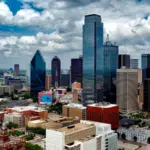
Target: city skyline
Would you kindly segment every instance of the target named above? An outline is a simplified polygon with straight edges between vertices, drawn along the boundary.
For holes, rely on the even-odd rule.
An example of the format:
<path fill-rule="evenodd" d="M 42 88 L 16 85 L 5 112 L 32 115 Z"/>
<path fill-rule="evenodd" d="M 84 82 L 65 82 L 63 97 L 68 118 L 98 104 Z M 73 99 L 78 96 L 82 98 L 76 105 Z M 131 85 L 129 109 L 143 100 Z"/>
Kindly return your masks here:
<path fill-rule="evenodd" d="M 149 9 L 147 5 L 148 2 L 146 0 L 120 1 L 113 1 L 95 0 L 93 1 L 89 0 L 85 2 L 81 1 L 71 1 L 67 2 L 66 0 L 55 2 L 50 1 L 44 2 L 39 0 L 35 1 L 29 0 L 13 0 L 13 6 L 11 0 L 2 0 L 0 3 L 0 18 L 1 16 L 0 25 L 1 34 L 0 41 L 1 65 L 0 67 L 5 68 L 12 68 L 11 64 L 20 64 L 20 69 L 26 69 L 27 65 L 26 62 L 29 62 L 33 56 L 36 50 L 39 49 L 44 57 L 47 64 L 47 68 L 51 68 L 51 62 L 52 58 L 56 55 L 62 60 L 63 69 L 69 69 L 70 63 L 71 58 L 78 58 L 78 56 L 82 54 L 82 27 L 84 19 L 84 16 L 93 13 L 100 15 L 103 19 L 104 25 L 104 32 L 106 38 L 106 34 L 110 34 L 110 39 L 112 42 L 116 42 L 120 49 L 120 53 L 124 53 L 131 54 L 131 57 L 140 58 L 140 53 L 147 53 L 149 48 L 148 37 L 149 36 L 147 30 L 149 30 L 149 14 L 148 16 Z M 107 11 L 104 11 L 106 7 L 108 7 Z M 128 12 L 125 12 L 126 8 L 128 8 Z M 74 15 L 76 11 L 79 14 Z M 136 9 L 132 10 L 135 5 Z M 112 17 L 112 13 L 114 14 Z"/>

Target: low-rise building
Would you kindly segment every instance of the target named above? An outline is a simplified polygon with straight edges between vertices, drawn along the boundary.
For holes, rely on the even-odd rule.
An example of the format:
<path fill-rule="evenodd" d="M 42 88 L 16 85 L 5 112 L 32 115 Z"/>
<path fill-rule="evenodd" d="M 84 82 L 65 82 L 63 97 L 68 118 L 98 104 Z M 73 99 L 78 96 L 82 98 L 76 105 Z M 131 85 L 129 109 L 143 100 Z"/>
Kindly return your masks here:
<path fill-rule="evenodd" d="M 66 105 L 65 104 L 62 108 L 62 114 L 63 116 L 72 117 L 79 117 L 80 120 L 85 120 L 86 118 L 86 106 L 85 108 L 82 104 L 78 104 L 73 103 Z"/>
<path fill-rule="evenodd" d="M 17 124 L 19 128 L 20 127 L 25 127 L 25 116 L 21 114 L 17 113 L 12 113 L 10 114 L 5 114 L 4 117 L 4 122 L 7 123 L 12 122 Z"/>
<path fill-rule="evenodd" d="M 119 138 L 124 139 L 130 141 L 134 141 L 138 143 L 142 143 L 145 144 L 150 143 L 150 130 L 143 128 L 138 128 L 134 127 L 126 128 L 122 127 L 117 130 L 119 137 Z"/>
<path fill-rule="evenodd" d="M 44 119 L 48 117 L 48 111 L 42 108 L 33 106 L 17 106 L 19 107 L 7 108 L 6 107 L 6 112 L 9 113 L 17 112 L 18 113 L 22 114 L 26 116 L 38 116 L 41 118 L 39 119 Z"/>
<path fill-rule="evenodd" d="M 9 95 L 13 93 L 14 91 L 14 87 L 12 86 L 5 85 L 1 85 L 0 88 L 0 95 L 9 94 Z"/>
<path fill-rule="evenodd" d="M 25 139 L 22 138 L 22 139 L 19 137 L 9 136 L 9 135 L 6 124 L 3 123 L 2 128 L 0 130 L 0 150 L 23 150 L 27 149 L 24 147 L 26 147 L 26 143 Z"/>
<path fill-rule="evenodd" d="M 27 127 L 40 127 L 44 129 L 57 129 L 73 124 L 78 123 L 79 121 L 78 119 L 71 117 L 58 117 L 60 118 L 56 118 L 54 119 L 50 118 L 46 120 L 33 120 L 29 121 L 27 125 L 29 126 Z"/>

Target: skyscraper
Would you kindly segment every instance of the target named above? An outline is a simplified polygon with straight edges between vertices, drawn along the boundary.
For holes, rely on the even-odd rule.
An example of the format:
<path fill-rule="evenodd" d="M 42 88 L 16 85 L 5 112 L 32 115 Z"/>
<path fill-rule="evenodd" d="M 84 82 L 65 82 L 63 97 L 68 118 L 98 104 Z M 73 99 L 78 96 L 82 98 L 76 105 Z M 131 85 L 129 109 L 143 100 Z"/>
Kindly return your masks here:
<path fill-rule="evenodd" d="M 118 46 L 115 46 L 117 45 L 111 43 L 108 38 L 103 47 L 104 49 L 104 95 L 106 99 L 105 101 L 111 102 L 112 103 L 116 103 L 116 74 L 118 66 Z"/>
<path fill-rule="evenodd" d="M 143 83 L 146 78 L 150 78 L 150 54 L 142 54 L 141 57 L 141 65 L 143 73 Z"/>
<path fill-rule="evenodd" d="M 84 105 L 90 104 L 104 100 L 103 99 L 103 24 L 101 21 L 101 16 L 94 14 L 90 15 L 85 16 L 85 23 L 83 26 L 83 94 L 84 102 L 83 100 Z"/>
<path fill-rule="evenodd" d="M 61 71 L 61 63 L 60 59 L 56 56 L 52 59 L 51 68 L 52 82 L 52 87 L 59 87 L 60 85 Z"/>
<path fill-rule="evenodd" d="M 117 103 L 120 109 L 120 112 L 126 113 L 127 112 L 137 111 L 139 107 L 138 106 L 138 94 L 137 90 L 138 80 L 138 70 L 136 69 L 117 69 L 117 80 L 116 84 L 117 90 Z"/>
<path fill-rule="evenodd" d="M 76 81 L 82 84 L 82 57 L 80 57 L 76 59 L 71 59 L 71 83 L 76 82 Z"/>
<path fill-rule="evenodd" d="M 30 88 L 31 92 L 33 95 L 37 95 L 39 93 L 37 92 L 44 91 L 45 91 L 45 85 L 46 69 L 46 64 L 39 50 L 37 50 L 34 56 L 31 61 L 30 66 Z"/>
<path fill-rule="evenodd" d="M 143 96 L 144 100 L 143 107 L 144 111 L 146 111 L 150 112 L 150 78 L 148 78 L 144 80 L 143 92 Z"/>
<path fill-rule="evenodd" d="M 14 64 L 14 76 L 18 76 L 20 73 L 19 68 L 19 64 Z"/>
<path fill-rule="evenodd" d="M 130 68 L 134 69 L 138 69 L 138 59 L 130 59 Z"/>
<path fill-rule="evenodd" d="M 119 55 L 118 62 L 118 67 L 120 70 L 121 67 L 125 67 L 130 68 L 130 55 L 129 55 L 123 54 L 125 55 Z"/>

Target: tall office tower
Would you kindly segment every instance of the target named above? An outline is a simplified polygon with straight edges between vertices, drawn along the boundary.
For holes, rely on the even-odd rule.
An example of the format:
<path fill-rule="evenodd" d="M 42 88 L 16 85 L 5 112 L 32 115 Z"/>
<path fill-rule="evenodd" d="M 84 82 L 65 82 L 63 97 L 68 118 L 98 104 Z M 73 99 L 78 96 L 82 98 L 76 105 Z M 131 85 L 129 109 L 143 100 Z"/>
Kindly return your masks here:
<path fill-rule="evenodd" d="M 76 81 L 80 83 L 82 83 L 82 57 L 80 57 L 76 59 L 71 59 L 71 83 L 72 83 Z"/>
<path fill-rule="evenodd" d="M 134 69 L 138 69 L 139 68 L 138 65 L 138 59 L 130 59 L 130 68 Z"/>
<path fill-rule="evenodd" d="M 139 109 L 138 104 L 138 94 L 137 90 L 138 80 L 138 70 L 136 69 L 127 69 L 123 68 L 125 69 L 117 69 L 117 79 L 116 83 L 117 91 L 117 103 L 120 109 L 120 112 L 124 113 L 128 112 L 137 111 Z"/>
<path fill-rule="evenodd" d="M 40 51 L 38 50 L 37 50 L 34 56 L 31 61 L 30 66 L 30 88 L 31 94 L 36 95 L 37 97 L 38 92 L 45 91 L 45 85 L 46 69 L 46 64 L 42 56 Z"/>
<path fill-rule="evenodd" d="M 107 40 L 103 46 L 104 50 L 104 91 L 105 101 L 113 103 L 116 103 L 116 74 L 118 66 L 118 46 L 117 46 L 114 44 L 113 44 L 109 41 L 109 37 L 107 35 Z"/>
<path fill-rule="evenodd" d="M 60 85 L 61 71 L 61 63 L 60 59 L 56 56 L 52 59 L 51 65 L 51 69 L 52 81 L 52 87 L 59 87 Z"/>
<path fill-rule="evenodd" d="M 146 111 L 150 112 L 150 78 L 148 78 L 144 80 L 143 91 L 143 96 L 144 100 L 143 107 L 144 111 Z"/>
<path fill-rule="evenodd" d="M 84 105 L 91 104 L 98 102 L 103 100 L 103 24 L 101 21 L 101 16 L 94 14 L 90 15 L 85 16 L 85 23 L 83 26 L 83 94 L 84 102 L 83 100 Z"/>
<path fill-rule="evenodd" d="M 49 91 L 50 89 L 50 76 L 48 75 L 46 75 L 45 83 L 45 87 L 46 91 Z"/>
<path fill-rule="evenodd" d="M 143 74 L 143 83 L 146 78 L 150 78 L 150 54 L 142 54 L 141 57 L 141 66 Z"/>
<path fill-rule="evenodd" d="M 124 66 L 125 67 L 130 68 L 130 55 L 129 55 L 123 54 L 125 55 L 119 55 L 118 62 L 118 67 L 119 69 Z"/>
<path fill-rule="evenodd" d="M 20 73 L 19 68 L 19 64 L 14 64 L 14 76 L 18 76 Z"/>
<path fill-rule="evenodd" d="M 61 86 L 70 87 L 70 72 L 62 72 L 61 77 L 61 83 L 60 84 Z"/>

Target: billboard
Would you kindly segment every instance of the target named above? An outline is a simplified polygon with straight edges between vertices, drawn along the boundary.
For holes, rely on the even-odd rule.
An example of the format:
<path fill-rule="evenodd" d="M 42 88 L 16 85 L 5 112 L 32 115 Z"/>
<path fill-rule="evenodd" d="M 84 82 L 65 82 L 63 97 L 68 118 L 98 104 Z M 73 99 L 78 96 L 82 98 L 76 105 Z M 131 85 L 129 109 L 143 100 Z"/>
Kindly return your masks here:
<path fill-rule="evenodd" d="M 39 92 L 38 96 L 38 100 L 40 104 L 51 104 L 53 100 L 53 93 L 51 92 Z"/>

